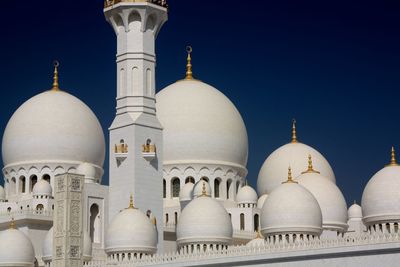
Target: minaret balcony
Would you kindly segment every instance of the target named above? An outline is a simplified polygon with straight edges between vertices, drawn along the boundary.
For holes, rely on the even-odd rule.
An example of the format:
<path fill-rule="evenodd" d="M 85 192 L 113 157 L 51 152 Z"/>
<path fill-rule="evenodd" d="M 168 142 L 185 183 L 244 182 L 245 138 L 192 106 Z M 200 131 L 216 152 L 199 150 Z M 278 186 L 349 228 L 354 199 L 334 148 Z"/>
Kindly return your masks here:
<path fill-rule="evenodd" d="M 153 160 L 156 156 L 156 146 L 153 144 L 146 144 L 142 145 L 142 154 L 144 158 L 148 161 L 149 161 Z"/>
<path fill-rule="evenodd" d="M 165 0 L 105 0 L 104 3 L 104 7 L 107 8 L 116 4 L 123 2 L 137 3 L 144 2 L 150 3 L 163 7 L 168 8 L 167 1 Z"/>

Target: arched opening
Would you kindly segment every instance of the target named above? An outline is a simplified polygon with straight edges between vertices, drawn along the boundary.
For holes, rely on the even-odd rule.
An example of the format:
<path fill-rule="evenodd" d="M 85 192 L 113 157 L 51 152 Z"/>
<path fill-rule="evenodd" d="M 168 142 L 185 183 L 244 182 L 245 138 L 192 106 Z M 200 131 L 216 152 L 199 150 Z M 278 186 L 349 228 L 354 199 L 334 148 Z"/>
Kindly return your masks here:
<path fill-rule="evenodd" d="M 12 177 L 10 183 L 9 189 L 10 195 L 14 195 L 16 192 L 16 178 L 14 177 Z"/>
<path fill-rule="evenodd" d="M 259 229 L 259 216 L 260 215 L 256 214 L 254 216 L 254 231 L 258 231 Z"/>
<path fill-rule="evenodd" d="M 30 192 L 32 192 L 33 188 L 37 182 L 37 180 L 38 180 L 36 175 L 31 175 L 30 178 Z"/>
<path fill-rule="evenodd" d="M 146 90 L 147 96 L 151 96 L 152 94 L 152 73 L 150 69 L 148 68 L 146 71 Z"/>
<path fill-rule="evenodd" d="M 215 198 L 219 198 L 220 196 L 220 184 L 221 182 L 219 178 L 216 178 L 214 181 L 214 196 Z"/>
<path fill-rule="evenodd" d="M 172 197 L 179 197 L 180 189 L 180 182 L 179 178 L 175 177 L 174 179 L 173 177 L 172 184 Z"/>
<path fill-rule="evenodd" d="M 230 199 L 231 198 L 232 188 L 231 189 L 232 180 L 228 180 L 227 183 L 227 187 L 226 185 L 227 189 L 227 199 Z"/>
<path fill-rule="evenodd" d="M 203 176 L 203 178 L 202 176 L 200 180 L 207 181 L 205 182 L 209 183 L 209 181 L 208 177 Z"/>
<path fill-rule="evenodd" d="M 10 213 L 12 209 L 10 208 L 12 207 L 8 207 L 7 210 L 9 213 Z"/>
<path fill-rule="evenodd" d="M 46 181 L 50 184 L 50 181 L 51 179 L 49 174 L 44 174 L 42 177 L 42 179 Z"/>
<path fill-rule="evenodd" d="M 236 183 L 236 194 L 237 194 L 240 187 L 240 183 L 238 180 Z"/>
<path fill-rule="evenodd" d="M 178 222 L 178 214 L 176 211 L 174 214 L 175 219 L 174 217 L 175 221 L 175 224 L 179 223 Z"/>
<path fill-rule="evenodd" d="M 167 180 L 163 179 L 163 198 L 166 198 L 166 181 Z"/>
<path fill-rule="evenodd" d="M 166 217 L 166 223 L 170 222 L 169 221 L 169 216 L 167 212 L 165 219 Z"/>
<path fill-rule="evenodd" d="M 20 176 L 19 181 L 19 193 L 26 193 L 26 180 L 25 176 Z"/>
<path fill-rule="evenodd" d="M 245 218 L 243 213 L 241 213 L 240 216 L 240 230 L 244 230 L 245 228 Z"/>
<path fill-rule="evenodd" d="M 90 208 L 90 236 L 93 243 L 100 243 L 101 225 L 100 217 L 99 206 L 96 204 L 92 204 L 92 205 Z"/>
<path fill-rule="evenodd" d="M 195 179 L 192 177 L 190 176 L 185 179 L 185 184 L 189 183 L 190 182 L 194 184 L 195 183 Z"/>
<path fill-rule="evenodd" d="M 39 204 L 36 206 L 36 210 L 38 211 L 42 211 L 44 208 L 43 204 Z"/>

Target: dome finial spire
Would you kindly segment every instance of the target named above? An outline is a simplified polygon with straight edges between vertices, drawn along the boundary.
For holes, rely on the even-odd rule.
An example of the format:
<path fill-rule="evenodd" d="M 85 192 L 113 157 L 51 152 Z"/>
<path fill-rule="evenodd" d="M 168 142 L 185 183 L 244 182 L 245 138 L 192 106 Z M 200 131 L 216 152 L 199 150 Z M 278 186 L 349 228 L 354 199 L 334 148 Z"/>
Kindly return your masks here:
<path fill-rule="evenodd" d="M 130 200 L 128 209 L 135 209 L 134 204 L 133 196 L 131 193 L 130 198 Z"/>
<path fill-rule="evenodd" d="M 10 227 L 8 228 L 12 229 L 16 229 L 16 226 L 14 218 L 13 217 L 11 218 Z"/>
<path fill-rule="evenodd" d="M 53 81 L 52 89 L 50 89 L 54 91 L 58 91 L 60 90 L 59 88 L 59 84 L 58 71 L 59 63 L 56 59 L 53 64 L 54 68 L 54 72 Z"/>
<path fill-rule="evenodd" d="M 296 123 L 296 121 L 294 118 L 292 121 L 292 138 L 291 142 L 293 143 L 297 143 L 298 142 L 297 139 Z"/>
<path fill-rule="evenodd" d="M 288 183 L 299 183 L 295 181 L 294 181 L 292 177 L 292 173 L 290 165 L 288 168 L 288 177 L 287 181 L 286 181 L 281 184 Z"/>
<path fill-rule="evenodd" d="M 185 80 L 192 80 L 193 78 L 192 67 L 191 60 L 191 56 L 192 50 L 193 50 L 191 46 L 187 46 L 186 49 L 188 55 L 187 56 L 186 74 Z"/>
<path fill-rule="evenodd" d="M 202 188 L 202 192 L 201 196 L 208 196 L 206 189 L 206 185 L 204 179 L 203 181 Z"/>
<path fill-rule="evenodd" d="M 310 153 L 308 156 L 308 169 L 306 171 L 302 172 L 302 174 L 309 173 L 317 173 L 319 174 L 320 172 L 313 169 L 313 166 L 312 157 Z"/>
<path fill-rule="evenodd" d="M 391 151 L 391 158 L 390 163 L 386 166 L 399 166 L 399 164 L 397 163 L 395 151 L 394 146 L 392 146 Z"/>

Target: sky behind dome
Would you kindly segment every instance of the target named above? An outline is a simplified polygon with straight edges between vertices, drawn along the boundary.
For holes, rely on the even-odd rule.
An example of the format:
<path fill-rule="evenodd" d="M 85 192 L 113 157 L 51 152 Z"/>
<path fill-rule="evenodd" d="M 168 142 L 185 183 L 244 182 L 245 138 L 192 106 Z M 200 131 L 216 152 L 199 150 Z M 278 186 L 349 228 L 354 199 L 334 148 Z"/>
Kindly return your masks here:
<path fill-rule="evenodd" d="M 399 98 L 400 78 L 400 4 L 395 1 L 314 1 L 187 1 L 169 0 L 169 21 L 163 26 L 157 40 L 157 91 L 183 77 L 185 71 L 186 45 L 193 46 L 193 69 L 195 77 L 218 88 L 236 105 L 246 123 L 249 139 L 248 181 L 255 187 L 259 170 L 267 156 L 277 148 L 290 141 L 291 120 L 296 117 L 299 140 L 317 149 L 327 158 L 334 170 L 338 184 L 350 204 L 354 200 L 360 201 L 362 192 L 368 180 L 390 160 L 390 149 L 393 144 L 400 152 Z M 60 82 L 63 89 L 84 101 L 97 115 L 103 127 L 106 138 L 115 112 L 115 62 L 116 40 L 112 29 L 103 18 L 103 1 L 6 1 L 2 3 L 0 55 L 0 86 L 2 94 L 0 101 L 0 130 L 2 134 L 12 113 L 27 99 L 51 87 L 52 61 L 57 58 L 60 62 Z M 108 157 L 104 182 L 108 183 Z"/>

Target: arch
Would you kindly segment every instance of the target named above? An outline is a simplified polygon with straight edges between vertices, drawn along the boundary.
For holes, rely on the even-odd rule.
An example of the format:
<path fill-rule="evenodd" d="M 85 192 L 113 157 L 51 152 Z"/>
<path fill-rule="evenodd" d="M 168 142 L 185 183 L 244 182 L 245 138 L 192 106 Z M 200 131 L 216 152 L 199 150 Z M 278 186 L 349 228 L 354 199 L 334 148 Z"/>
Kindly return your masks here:
<path fill-rule="evenodd" d="M 25 176 L 20 176 L 19 179 L 19 193 L 26 193 L 26 180 Z"/>
<path fill-rule="evenodd" d="M 195 182 L 195 181 L 194 177 L 190 176 L 185 179 L 185 184 L 189 183 L 190 182 L 194 184 Z"/>
<path fill-rule="evenodd" d="M 101 228 L 100 213 L 99 206 L 96 204 L 92 204 L 90 208 L 90 237 L 93 243 L 100 243 Z"/>
<path fill-rule="evenodd" d="M 39 204 L 36 206 L 36 210 L 39 211 L 45 210 L 44 209 L 44 208 L 43 204 Z"/>
<path fill-rule="evenodd" d="M 152 72 L 150 68 L 147 68 L 146 71 L 146 92 L 147 96 L 152 96 Z"/>
<path fill-rule="evenodd" d="M 240 230 L 245 230 L 245 217 L 243 213 L 241 213 L 240 216 Z"/>
<path fill-rule="evenodd" d="M 174 218 L 175 220 L 174 221 L 176 225 L 178 222 L 178 213 L 176 212 L 174 214 Z"/>
<path fill-rule="evenodd" d="M 10 208 L 9 206 L 7 209 L 7 213 L 8 211 L 10 213 L 12 210 L 11 206 Z"/>
<path fill-rule="evenodd" d="M 154 30 L 156 23 L 157 19 L 155 14 L 152 14 L 147 17 L 146 26 L 146 31 L 149 30 Z"/>
<path fill-rule="evenodd" d="M 215 198 L 219 198 L 220 196 L 220 188 L 221 180 L 220 178 L 216 178 L 214 181 L 214 196 Z"/>
<path fill-rule="evenodd" d="M 125 96 L 127 94 L 126 89 L 125 77 L 126 73 L 124 68 L 121 68 L 119 72 L 119 96 Z"/>
<path fill-rule="evenodd" d="M 139 79 L 139 70 L 136 66 L 132 68 L 132 71 L 131 76 L 132 74 L 131 80 L 132 84 L 131 93 L 133 95 L 139 95 L 140 82 Z"/>
<path fill-rule="evenodd" d="M 226 185 L 227 191 L 227 199 L 229 199 L 233 196 L 231 196 L 232 192 L 232 185 L 231 187 L 232 183 L 232 180 L 228 179 L 226 183 L 228 184 Z"/>
<path fill-rule="evenodd" d="M 180 189 L 180 179 L 178 177 L 174 177 L 171 181 L 172 197 L 179 197 Z"/>
<path fill-rule="evenodd" d="M 38 180 L 37 176 L 35 175 L 31 175 L 30 178 L 30 191 L 32 191 L 34 187 Z"/>
<path fill-rule="evenodd" d="M 132 30 L 139 30 L 141 26 L 141 18 L 140 14 L 136 11 L 133 11 L 130 15 L 129 13 L 128 21 L 129 25 L 129 29 Z"/>
<path fill-rule="evenodd" d="M 259 216 L 260 215 L 256 214 L 254 216 L 254 231 L 258 231 L 259 229 Z"/>
<path fill-rule="evenodd" d="M 236 184 L 236 196 L 240 187 L 240 181 L 237 181 Z"/>
<path fill-rule="evenodd" d="M 50 184 L 51 184 L 51 178 L 49 174 L 44 174 L 42 177 L 42 179 L 46 181 Z"/>
<path fill-rule="evenodd" d="M 169 221 L 169 217 L 168 213 L 165 214 L 166 222 L 167 224 Z"/>
<path fill-rule="evenodd" d="M 163 179 L 163 198 L 166 198 L 166 181 L 167 180 Z"/>
<path fill-rule="evenodd" d="M 14 195 L 17 191 L 16 188 L 17 190 L 16 185 L 16 178 L 14 177 L 12 177 L 10 181 L 10 185 L 9 189 L 10 195 Z"/>
<path fill-rule="evenodd" d="M 199 179 L 205 181 L 208 183 L 209 183 L 209 178 L 205 176 L 204 176 Z"/>

